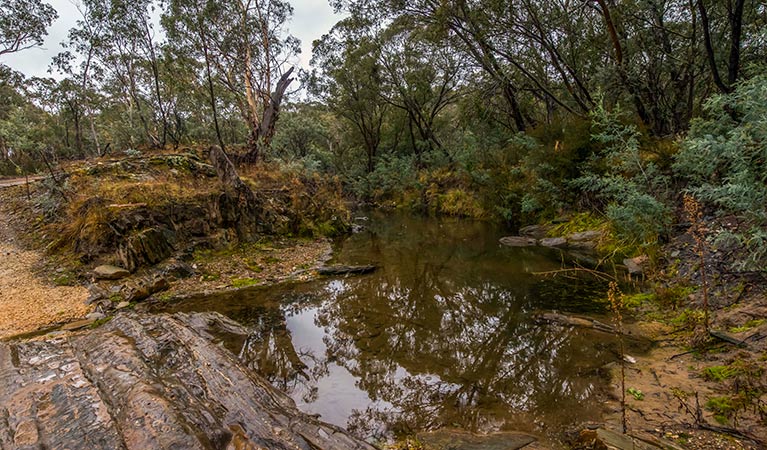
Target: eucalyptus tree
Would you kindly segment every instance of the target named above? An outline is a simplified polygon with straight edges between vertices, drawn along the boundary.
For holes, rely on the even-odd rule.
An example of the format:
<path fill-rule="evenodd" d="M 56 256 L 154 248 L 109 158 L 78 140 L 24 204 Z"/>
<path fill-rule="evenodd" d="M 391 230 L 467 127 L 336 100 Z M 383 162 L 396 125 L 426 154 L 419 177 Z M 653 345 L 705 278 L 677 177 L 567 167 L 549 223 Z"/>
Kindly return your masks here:
<path fill-rule="evenodd" d="M 163 21 L 172 47 L 194 52 L 203 61 L 206 83 L 220 142 L 223 146 L 218 113 L 218 96 L 216 92 L 216 85 L 226 89 L 230 94 L 236 108 L 249 130 L 246 152 L 242 159 L 254 163 L 260 158 L 261 152 L 269 147 L 273 138 L 281 104 L 288 87 L 292 81 L 293 68 L 288 66 L 289 61 L 299 50 L 299 41 L 287 32 L 286 26 L 293 10 L 288 2 L 281 0 L 170 0 Z"/>
<path fill-rule="evenodd" d="M 412 21 L 406 17 L 402 17 L 390 24 L 378 37 L 380 48 L 378 63 L 382 69 L 381 78 L 382 90 L 381 95 L 388 104 L 405 112 L 407 117 L 408 131 L 417 166 L 421 166 L 421 158 L 423 151 L 440 150 L 450 161 L 452 157 L 438 135 L 438 123 L 440 116 L 447 107 L 453 104 L 460 98 L 461 92 L 460 88 L 465 74 L 465 68 L 460 57 L 453 48 L 438 43 L 441 36 L 414 27 Z"/>
<path fill-rule="evenodd" d="M 714 86 L 725 92 L 737 81 L 744 61 L 757 61 L 764 56 L 764 36 L 759 34 L 759 24 L 764 27 L 767 10 L 762 2 L 751 0 L 716 2 L 708 0 L 653 0 L 631 1 L 596 0 L 555 0 L 548 2 L 535 2 L 531 0 L 336 0 L 333 6 L 358 14 L 382 17 L 387 21 L 410 17 L 415 27 L 429 28 L 443 33 L 445 44 L 457 50 L 480 71 L 505 101 L 505 109 L 512 127 L 521 131 L 560 115 L 587 117 L 600 99 L 608 104 L 629 103 L 650 133 L 662 136 L 685 130 L 690 119 Z"/>
<path fill-rule="evenodd" d="M 378 23 L 368 17 L 354 14 L 337 23 L 330 32 L 314 42 L 313 49 L 312 64 L 315 68 L 307 77 L 306 83 L 309 91 L 312 95 L 326 104 L 334 112 L 354 127 L 364 149 L 366 162 L 365 166 L 368 173 L 373 172 L 382 138 L 382 129 L 389 106 L 383 95 L 382 86 L 381 48 L 377 39 Z"/>
<path fill-rule="evenodd" d="M 98 53 L 100 49 L 105 24 L 93 18 L 89 10 L 89 4 L 77 5 L 81 16 L 75 27 L 69 30 L 67 41 L 63 42 L 62 46 L 65 50 L 53 57 L 52 68 L 67 76 L 71 82 L 67 86 L 71 95 L 77 97 L 77 102 L 82 111 L 83 118 L 87 119 L 94 149 L 97 155 L 102 155 L 101 143 L 96 124 L 96 118 L 100 101 L 98 94 L 98 81 L 103 78 L 104 69 L 99 63 Z M 80 155 L 85 151 L 83 139 L 76 141 L 77 151 Z M 75 134 L 81 136 L 85 135 L 79 127 Z M 82 127 L 82 119 L 76 125 Z"/>
<path fill-rule="evenodd" d="M 0 56 L 41 45 L 44 37 L 47 33 L 47 29 L 58 16 L 56 10 L 50 5 L 39 0 L 4 0 L 0 5 Z"/>

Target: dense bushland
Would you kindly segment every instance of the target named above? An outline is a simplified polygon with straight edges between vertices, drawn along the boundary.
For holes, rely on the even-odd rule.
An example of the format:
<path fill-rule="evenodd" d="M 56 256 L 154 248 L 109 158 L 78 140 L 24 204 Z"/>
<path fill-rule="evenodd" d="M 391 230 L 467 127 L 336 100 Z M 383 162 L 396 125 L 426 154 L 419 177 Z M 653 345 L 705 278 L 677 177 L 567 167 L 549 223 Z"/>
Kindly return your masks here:
<path fill-rule="evenodd" d="M 688 192 L 704 204 L 706 216 L 729 215 L 738 221 L 737 229 L 711 235 L 715 242 L 744 245 L 749 255 L 740 266 L 754 268 L 767 256 L 765 167 L 765 76 L 767 7 L 755 1 L 546 2 L 452 1 L 347 0 L 330 3 L 346 16 L 313 45 L 312 69 L 297 72 L 289 65 L 299 48 L 288 29 L 293 7 L 285 0 L 269 0 L 250 3 L 174 0 L 169 2 L 85 0 L 81 8 L 82 17 L 67 39 L 67 50 L 56 57 L 50 67 L 62 78 L 29 79 L 0 65 L 0 174 L 15 175 L 44 170 L 63 160 L 219 145 L 246 173 L 269 161 L 306 179 L 333 177 L 349 199 L 431 212 L 507 221 L 512 226 L 544 221 L 588 211 L 608 222 L 617 237 L 632 247 L 652 246 L 668 234 L 670 224 L 680 217 L 681 193 Z M 39 0 L 13 0 L 0 9 L 1 55 L 39 44 L 56 13 Z M 26 16 L 26 26 L 9 18 Z M 161 15 L 158 31 L 153 10 Z"/>

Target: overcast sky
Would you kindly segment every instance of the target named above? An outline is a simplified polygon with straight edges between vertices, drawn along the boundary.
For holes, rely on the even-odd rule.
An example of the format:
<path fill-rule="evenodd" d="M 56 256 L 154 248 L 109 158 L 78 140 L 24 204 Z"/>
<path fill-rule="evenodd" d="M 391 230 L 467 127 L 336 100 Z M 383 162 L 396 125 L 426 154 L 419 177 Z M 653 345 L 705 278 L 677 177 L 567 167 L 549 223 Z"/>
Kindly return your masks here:
<path fill-rule="evenodd" d="M 77 0 L 47 0 L 58 11 L 59 17 L 49 29 L 49 33 L 42 47 L 30 49 L 14 54 L 0 56 L 1 62 L 23 73 L 29 77 L 34 76 L 44 77 L 53 75 L 46 73 L 53 57 L 62 50 L 60 43 L 66 39 L 69 30 L 81 16 L 72 2 Z M 311 56 L 311 49 L 312 41 L 319 38 L 328 31 L 341 17 L 335 15 L 327 0 L 289 0 L 294 8 L 294 14 L 289 27 L 292 34 L 302 41 L 302 53 L 299 57 L 298 63 L 303 67 L 308 67 Z"/>

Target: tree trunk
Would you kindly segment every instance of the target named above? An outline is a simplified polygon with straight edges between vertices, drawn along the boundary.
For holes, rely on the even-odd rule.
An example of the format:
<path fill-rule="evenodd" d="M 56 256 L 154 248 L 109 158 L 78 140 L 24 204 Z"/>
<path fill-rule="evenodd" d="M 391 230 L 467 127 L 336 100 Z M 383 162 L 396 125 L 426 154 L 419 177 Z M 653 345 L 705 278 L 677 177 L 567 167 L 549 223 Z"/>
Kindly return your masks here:
<path fill-rule="evenodd" d="M 272 93 L 262 115 L 260 122 L 254 120 L 251 124 L 251 131 L 248 142 L 247 151 L 238 161 L 242 162 L 254 164 L 258 162 L 261 156 L 262 150 L 269 148 L 275 133 L 275 127 L 279 117 L 280 109 L 284 96 L 285 92 L 294 78 L 290 78 L 295 68 L 292 67 L 282 75 L 277 84 L 275 92 Z"/>

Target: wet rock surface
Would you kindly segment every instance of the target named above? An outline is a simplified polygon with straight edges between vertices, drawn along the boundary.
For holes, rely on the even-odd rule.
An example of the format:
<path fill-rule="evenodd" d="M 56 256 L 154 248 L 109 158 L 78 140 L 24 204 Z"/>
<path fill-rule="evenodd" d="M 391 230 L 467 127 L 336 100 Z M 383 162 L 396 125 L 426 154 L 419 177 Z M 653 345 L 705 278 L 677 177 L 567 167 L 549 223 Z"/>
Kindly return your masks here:
<path fill-rule="evenodd" d="M 418 437 L 425 449 L 430 450 L 515 450 L 526 448 L 537 441 L 536 437 L 524 433 L 510 432 L 502 432 L 485 435 L 478 435 L 458 430 L 443 429 L 438 431 L 420 434 Z"/>
<path fill-rule="evenodd" d="M 538 245 L 537 239 L 528 237 L 520 236 L 508 236 L 500 239 L 500 243 L 507 246 L 512 247 L 521 247 L 534 246 Z"/>
<path fill-rule="evenodd" d="M 291 399 L 274 388 L 260 376 L 243 366 L 234 354 L 219 345 L 221 336 L 246 338 L 248 330 L 216 313 L 159 315 L 122 313 L 102 327 L 85 333 L 60 335 L 48 339 L 22 342 L 0 343 L 0 447 L 11 449 L 42 448 L 138 449 L 161 448 L 205 449 L 209 448 L 330 449 L 369 449 L 373 447 L 348 435 L 345 431 L 299 412 Z"/>

